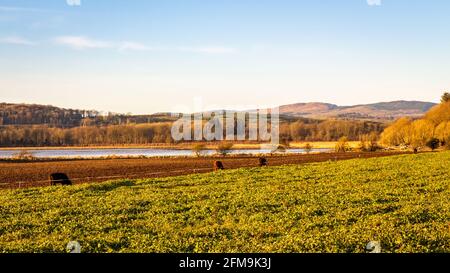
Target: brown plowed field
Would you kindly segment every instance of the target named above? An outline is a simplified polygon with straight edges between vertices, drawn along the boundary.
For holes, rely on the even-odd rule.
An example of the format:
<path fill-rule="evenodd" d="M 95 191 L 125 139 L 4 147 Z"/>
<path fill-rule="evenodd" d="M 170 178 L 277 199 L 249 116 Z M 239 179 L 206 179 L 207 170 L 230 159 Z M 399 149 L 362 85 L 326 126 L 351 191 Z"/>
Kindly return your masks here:
<path fill-rule="evenodd" d="M 160 158 L 138 159 L 113 159 L 91 160 L 68 160 L 40 162 L 28 162 L 24 163 L 10 162 L 0 162 L 0 189 L 45 186 L 49 185 L 48 177 L 50 173 L 61 172 L 68 174 L 74 184 L 98 182 L 123 178 L 149 178 L 175 176 L 188 174 L 209 172 L 213 170 L 213 161 L 218 160 L 223 162 L 226 169 L 231 169 L 245 167 L 256 167 L 258 164 L 258 157 L 240 156 L 242 157 L 212 158 Z M 321 162 L 331 160 L 341 160 L 357 158 L 369 158 L 403 154 L 399 152 L 377 152 L 375 153 L 327 153 L 304 155 L 293 155 L 271 156 L 266 157 L 270 166 L 275 166 L 291 164 L 302 164 L 314 162 Z"/>

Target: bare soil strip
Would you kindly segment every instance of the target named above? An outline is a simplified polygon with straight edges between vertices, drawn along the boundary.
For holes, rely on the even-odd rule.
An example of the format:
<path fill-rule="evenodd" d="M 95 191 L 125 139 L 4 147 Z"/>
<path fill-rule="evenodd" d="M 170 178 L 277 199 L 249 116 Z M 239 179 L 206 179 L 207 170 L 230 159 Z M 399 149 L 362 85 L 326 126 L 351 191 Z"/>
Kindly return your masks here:
<path fill-rule="evenodd" d="M 233 169 L 245 167 L 258 167 L 258 157 L 243 156 L 241 157 L 217 158 L 208 157 L 204 158 L 164 158 L 130 159 L 76 160 L 67 161 L 31 162 L 24 163 L 12 162 L 0 162 L 0 189 L 25 188 L 29 187 L 48 186 L 50 185 L 48 178 L 51 173 L 61 172 L 67 174 L 74 184 L 101 182 L 112 180 L 130 178 L 150 178 L 175 176 L 198 173 L 204 173 L 213 171 L 213 163 L 216 159 L 222 161 L 226 169 Z M 314 162 L 322 162 L 332 160 L 342 160 L 358 158 L 369 158 L 405 154 L 401 152 L 390 152 L 358 153 L 354 153 L 327 153 L 303 155 L 293 155 L 271 156 L 267 156 L 269 166 L 276 166 L 292 164 L 302 164 Z"/>

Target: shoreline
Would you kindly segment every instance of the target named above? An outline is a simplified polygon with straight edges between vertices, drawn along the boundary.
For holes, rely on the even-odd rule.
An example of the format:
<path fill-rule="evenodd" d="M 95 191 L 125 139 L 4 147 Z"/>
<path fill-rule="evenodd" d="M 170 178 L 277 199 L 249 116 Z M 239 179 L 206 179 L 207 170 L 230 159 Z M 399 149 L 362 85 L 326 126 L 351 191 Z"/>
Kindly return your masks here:
<path fill-rule="evenodd" d="M 322 149 L 325 151 L 313 151 L 308 154 L 306 153 L 284 153 L 280 152 L 270 153 L 250 153 L 228 154 L 225 156 L 218 154 L 214 154 L 197 156 L 193 154 L 191 155 L 169 155 L 163 156 L 159 155 L 153 156 L 138 155 L 134 156 L 125 156 L 116 155 L 92 157 L 36 157 L 33 159 L 0 158 L 0 163 L 27 163 L 50 162 L 78 161 L 85 161 L 108 160 L 134 160 L 159 159 L 163 160 L 170 159 L 223 159 L 225 158 L 230 159 L 243 158 L 266 157 L 268 158 L 273 157 L 286 157 L 298 155 L 313 155 L 330 154 L 336 152 L 326 149 Z"/>
<path fill-rule="evenodd" d="M 0 147 L 0 151 L 11 150 L 11 151 L 32 150 L 90 150 L 94 149 L 99 150 L 130 149 L 148 149 L 171 150 L 192 150 L 194 143 L 183 143 L 178 145 L 174 144 L 131 145 L 121 145 L 77 146 L 40 146 L 36 147 L 32 146 L 28 147 Z M 320 141 L 318 142 L 291 142 L 289 149 L 302 149 L 307 144 L 311 144 L 313 149 L 333 149 L 338 141 Z M 263 143 L 259 144 L 253 143 L 238 143 L 233 146 L 232 150 L 260 149 L 262 145 L 268 145 Z M 215 150 L 218 144 L 201 143 L 206 145 L 205 149 Z M 348 143 L 351 148 L 356 148 L 359 143 L 358 141 L 349 141 Z"/>

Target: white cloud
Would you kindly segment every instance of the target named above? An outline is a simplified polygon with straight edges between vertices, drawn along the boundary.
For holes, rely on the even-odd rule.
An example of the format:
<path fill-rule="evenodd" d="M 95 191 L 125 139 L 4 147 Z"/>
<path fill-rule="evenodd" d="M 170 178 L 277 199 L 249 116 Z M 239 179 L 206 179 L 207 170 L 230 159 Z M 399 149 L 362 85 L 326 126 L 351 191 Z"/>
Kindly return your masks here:
<path fill-rule="evenodd" d="M 233 48 L 216 46 L 194 47 L 151 47 L 141 43 L 127 41 L 121 43 L 118 49 L 122 51 L 128 50 L 133 51 L 176 51 L 196 53 L 217 54 L 228 54 L 237 52 L 237 50 Z"/>
<path fill-rule="evenodd" d="M 13 6 L 0 6 L 0 11 L 7 12 L 39 12 L 43 13 L 48 12 L 55 12 L 55 11 L 47 9 L 29 8 Z"/>
<path fill-rule="evenodd" d="M 199 53 L 216 54 L 228 54 L 235 53 L 238 51 L 234 48 L 227 47 L 213 46 L 208 46 L 204 47 L 180 47 L 179 50 L 182 51 Z"/>
<path fill-rule="evenodd" d="M 146 51 L 153 50 L 153 48 L 140 43 L 128 41 L 124 41 L 126 42 L 122 42 L 119 47 L 119 50 L 124 51 L 130 50 L 131 51 Z"/>
<path fill-rule="evenodd" d="M 62 36 L 54 39 L 55 42 L 60 45 L 64 45 L 78 50 L 89 49 L 99 49 L 110 48 L 115 47 L 110 42 L 95 40 L 86 37 L 80 36 Z"/>
<path fill-rule="evenodd" d="M 229 54 L 237 52 L 236 48 L 217 46 L 191 47 L 152 47 L 142 43 L 131 41 L 116 42 L 108 41 L 97 40 L 82 36 L 62 36 L 54 38 L 54 42 L 59 45 L 67 46 L 73 49 L 79 50 L 88 49 L 111 49 L 121 51 L 176 51 L 196 53 L 213 54 Z"/>
<path fill-rule="evenodd" d="M 382 0 L 367 0 L 367 4 L 370 6 L 380 6 L 382 4 L 381 1 Z"/>
<path fill-rule="evenodd" d="M 8 12 L 25 11 L 30 11 L 30 9 L 28 9 L 19 7 L 7 6 L 0 6 L 0 11 Z M 35 10 L 33 9 L 31 9 L 31 10 Z"/>
<path fill-rule="evenodd" d="M 12 37 L 6 37 L 2 39 L 0 39 L 0 43 L 5 44 L 19 45 L 30 46 L 37 44 L 35 43 L 23 38 L 15 36 L 10 36 Z"/>
<path fill-rule="evenodd" d="M 18 8 L 16 7 L 10 7 L 4 6 L 0 6 L 0 11 L 5 11 L 3 12 L 12 11 L 18 11 Z"/>

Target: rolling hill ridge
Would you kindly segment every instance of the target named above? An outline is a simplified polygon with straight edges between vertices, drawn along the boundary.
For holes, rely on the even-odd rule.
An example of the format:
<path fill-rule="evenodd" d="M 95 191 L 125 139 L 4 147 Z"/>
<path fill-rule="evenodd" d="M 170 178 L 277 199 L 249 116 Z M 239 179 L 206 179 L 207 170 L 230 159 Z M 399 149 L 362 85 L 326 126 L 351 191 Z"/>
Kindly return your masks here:
<path fill-rule="evenodd" d="M 93 110 L 89 111 L 82 110 L 66 109 L 47 105 L 25 104 L 0 103 L 0 125 L 30 125 L 47 124 L 64 127 L 73 127 L 83 125 L 90 125 L 85 123 L 87 119 L 94 120 L 96 125 L 115 125 L 119 124 L 157 122 L 173 121 L 174 117 L 169 113 L 162 113 L 146 115 L 130 115 L 110 113 L 106 116 L 101 116 L 99 112 Z M 350 106 L 340 106 L 333 104 L 317 102 L 309 103 L 299 103 L 280 106 L 280 114 L 286 117 L 316 119 L 342 119 L 361 120 L 388 121 L 403 117 L 418 118 L 422 116 L 431 108 L 436 105 L 436 103 L 416 101 L 395 101 L 370 104 L 365 104 Z"/>
<path fill-rule="evenodd" d="M 383 102 L 371 104 L 365 104 L 350 106 L 340 106 L 332 104 L 316 102 L 310 103 L 300 103 L 288 105 L 284 105 L 280 107 L 280 114 L 299 117 L 314 118 L 330 118 L 374 120 L 393 120 L 404 116 L 415 118 L 421 117 L 423 115 L 431 108 L 436 105 L 436 103 L 416 101 L 394 101 L 390 102 Z"/>

